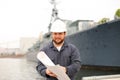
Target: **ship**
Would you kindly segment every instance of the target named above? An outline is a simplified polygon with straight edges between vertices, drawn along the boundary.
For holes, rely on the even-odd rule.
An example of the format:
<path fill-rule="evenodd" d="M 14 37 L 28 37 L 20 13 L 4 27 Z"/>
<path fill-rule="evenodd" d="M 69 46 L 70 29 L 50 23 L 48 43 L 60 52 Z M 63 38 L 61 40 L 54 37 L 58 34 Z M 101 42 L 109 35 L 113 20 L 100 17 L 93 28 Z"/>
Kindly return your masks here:
<path fill-rule="evenodd" d="M 99 66 L 105 66 L 120 67 L 120 62 L 119 64 L 120 58 L 119 59 L 120 51 L 120 41 L 119 43 L 120 39 L 120 20 L 113 20 L 111 21 L 110 21 L 106 23 L 98 25 L 93 28 L 86 30 L 78 32 L 80 31 L 78 31 L 75 33 L 73 33 L 67 36 L 66 39 L 69 42 L 73 44 L 79 49 L 82 62 L 83 65 L 90 65 L 94 66 L 92 65 Z M 37 50 L 33 49 L 29 50 L 29 51 L 27 55 L 31 55 L 29 53 L 34 54 L 34 55 L 36 59 L 36 55 L 35 53 L 39 52 L 40 47 L 41 48 L 51 40 L 50 35 L 49 33 L 48 33 L 44 35 L 44 37 L 43 41 L 39 42 L 39 41 L 34 45 L 36 49 Z"/>

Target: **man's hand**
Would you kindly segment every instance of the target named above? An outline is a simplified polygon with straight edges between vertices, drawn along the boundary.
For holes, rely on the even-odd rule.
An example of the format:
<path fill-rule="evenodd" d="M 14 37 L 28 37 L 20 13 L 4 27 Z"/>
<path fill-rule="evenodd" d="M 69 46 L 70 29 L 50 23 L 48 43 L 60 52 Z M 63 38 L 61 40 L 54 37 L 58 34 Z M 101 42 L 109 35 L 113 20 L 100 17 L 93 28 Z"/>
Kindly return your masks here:
<path fill-rule="evenodd" d="M 46 74 L 52 77 L 57 77 L 54 73 L 47 69 L 46 70 Z"/>
<path fill-rule="evenodd" d="M 47 68 L 46 70 L 46 74 L 52 77 L 56 77 L 57 79 L 57 75 L 55 74 Z M 66 67 L 65 67 L 58 65 L 61 70 L 66 73 L 67 69 L 66 71 Z M 56 73 L 56 72 L 55 71 L 55 73 Z"/>
<path fill-rule="evenodd" d="M 66 67 L 60 66 L 62 70 L 66 73 L 67 69 L 66 71 Z"/>

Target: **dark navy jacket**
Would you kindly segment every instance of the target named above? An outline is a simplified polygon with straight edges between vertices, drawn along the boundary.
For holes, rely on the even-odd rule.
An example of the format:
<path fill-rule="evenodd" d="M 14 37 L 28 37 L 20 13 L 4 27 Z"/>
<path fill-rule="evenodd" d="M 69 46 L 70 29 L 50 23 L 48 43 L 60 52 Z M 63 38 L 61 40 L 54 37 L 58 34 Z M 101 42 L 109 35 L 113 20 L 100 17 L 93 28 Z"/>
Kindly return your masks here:
<path fill-rule="evenodd" d="M 69 44 L 65 41 L 63 45 L 64 46 L 62 46 L 60 51 L 59 52 L 55 46 L 54 48 L 53 42 L 51 42 L 45 47 L 41 49 L 42 52 L 43 50 L 54 63 L 55 64 L 57 65 L 58 64 L 67 68 L 67 72 L 66 72 L 68 76 L 69 76 L 71 80 L 74 80 L 75 75 L 79 70 L 81 66 L 80 54 L 78 50 L 74 45 L 70 44 Z M 38 65 L 36 67 L 37 71 L 43 76 L 46 77 L 47 80 L 58 80 L 55 78 L 51 77 L 47 75 L 46 75 L 45 71 L 46 67 L 40 62 L 38 62 Z"/>

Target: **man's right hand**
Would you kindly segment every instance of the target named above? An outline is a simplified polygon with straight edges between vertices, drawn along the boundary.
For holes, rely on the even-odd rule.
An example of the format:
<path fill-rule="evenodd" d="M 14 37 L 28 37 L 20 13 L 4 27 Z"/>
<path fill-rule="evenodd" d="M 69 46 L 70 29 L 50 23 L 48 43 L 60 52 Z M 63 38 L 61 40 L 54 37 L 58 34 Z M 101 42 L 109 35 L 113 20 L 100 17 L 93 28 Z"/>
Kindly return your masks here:
<path fill-rule="evenodd" d="M 54 73 L 47 69 L 46 70 L 46 74 L 52 77 L 56 77 L 57 79 L 57 77 Z"/>

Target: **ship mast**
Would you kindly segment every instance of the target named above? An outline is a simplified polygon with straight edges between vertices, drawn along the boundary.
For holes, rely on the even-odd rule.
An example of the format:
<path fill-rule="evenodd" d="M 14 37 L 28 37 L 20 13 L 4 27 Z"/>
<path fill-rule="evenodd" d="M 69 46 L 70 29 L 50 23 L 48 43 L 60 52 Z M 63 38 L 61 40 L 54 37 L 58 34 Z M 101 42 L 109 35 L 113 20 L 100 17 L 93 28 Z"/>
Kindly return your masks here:
<path fill-rule="evenodd" d="M 48 28 L 48 32 L 50 32 L 51 26 L 53 22 L 57 19 L 59 19 L 58 16 L 58 11 L 56 7 L 57 3 L 56 0 L 51 0 L 51 2 L 50 2 L 53 6 L 51 17 L 51 18 Z"/>

